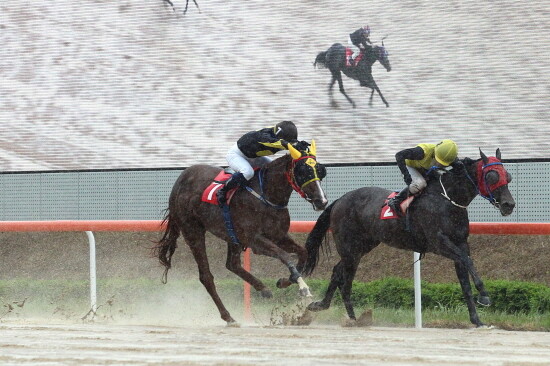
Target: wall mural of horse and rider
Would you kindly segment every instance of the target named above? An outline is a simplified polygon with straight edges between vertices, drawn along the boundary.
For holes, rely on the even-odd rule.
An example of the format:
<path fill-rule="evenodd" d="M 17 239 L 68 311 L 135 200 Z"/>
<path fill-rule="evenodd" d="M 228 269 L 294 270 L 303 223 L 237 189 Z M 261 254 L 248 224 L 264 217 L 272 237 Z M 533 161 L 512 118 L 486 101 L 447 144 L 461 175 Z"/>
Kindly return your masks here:
<path fill-rule="evenodd" d="M 329 84 L 329 94 L 331 105 L 336 108 L 337 104 L 333 97 L 332 90 L 335 82 L 338 81 L 340 91 L 352 105 L 354 109 L 357 105 L 347 94 L 343 86 L 342 73 L 352 79 L 359 81 L 360 85 L 371 89 L 371 93 L 369 103 L 372 107 L 373 96 L 375 89 L 386 106 L 390 106 L 382 94 L 372 75 L 372 67 L 375 62 L 379 61 L 389 73 L 391 70 L 388 51 L 386 49 L 382 40 L 381 46 L 377 45 L 372 45 L 369 38 L 370 32 L 370 28 L 366 26 L 350 34 L 349 46 L 347 48 L 343 45 L 339 43 L 333 44 L 328 50 L 321 52 L 317 55 L 314 63 L 314 67 L 318 65 L 322 68 L 328 68 L 332 76 L 331 82 Z"/>

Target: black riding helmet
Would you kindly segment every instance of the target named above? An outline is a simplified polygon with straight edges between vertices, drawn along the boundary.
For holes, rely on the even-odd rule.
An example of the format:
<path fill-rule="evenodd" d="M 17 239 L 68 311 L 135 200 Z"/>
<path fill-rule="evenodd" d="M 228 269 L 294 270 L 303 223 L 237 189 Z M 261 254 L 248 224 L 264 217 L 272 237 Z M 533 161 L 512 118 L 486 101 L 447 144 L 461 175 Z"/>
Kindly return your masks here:
<path fill-rule="evenodd" d="M 274 133 L 276 137 L 288 141 L 294 141 L 298 139 L 298 133 L 297 129 L 295 125 L 292 121 L 282 121 L 274 126 Z"/>

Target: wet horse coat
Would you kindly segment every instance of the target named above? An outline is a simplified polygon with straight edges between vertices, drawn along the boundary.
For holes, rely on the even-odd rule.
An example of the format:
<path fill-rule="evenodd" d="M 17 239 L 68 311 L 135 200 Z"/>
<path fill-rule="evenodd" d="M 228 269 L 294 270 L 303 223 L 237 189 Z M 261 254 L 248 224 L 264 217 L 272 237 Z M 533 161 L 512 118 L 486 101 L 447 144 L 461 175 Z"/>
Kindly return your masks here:
<path fill-rule="evenodd" d="M 219 207 L 201 200 L 202 193 L 219 172 L 221 168 L 205 165 L 194 165 L 184 170 L 175 183 L 169 199 L 169 206 L 165 217 L 166 231 L 154 250 L 161 263 L 166 267 L 165 276 L 171 265 L 171 259 L 177 247 L 177 240 L 181 233 L 189 247 L 198 265 L 200 281 L 205 287 L 215 303 L 223 320 L 230 324 L 236 323 L 218 296 L 213 276 L 210 271 L 205 244 L 205 233 L 208 231 L 227 242 L 228 251 L 226 264 L 227 268 L 249 283 L 265 297 L 271 297 L 271 291 L 258 279 L 242 268 L 240 257 L 243 248 L 250 247 L 254 253 L 278 258 L 289 268 L 291 275 L 289 280 L 280 280 L 279 285 L 286 287 L 292 282 L 299 284 L 301 294 L 309 296 L 309 290 L 292 260 L 291 253 L 298 254 L 298 266 L 302 266 L 307 256 L 305 249 L 296 243 L 288 234 L 290 223 L 289 211 L 286 209 L 294 184 L 299 192 L 319 211 L 328 203 L 319 182 L 324 176 L 324 167 L 315 160 L 315 143 L 309 150 L 300 152 L 290 146 L 291 154 L 278 158 L 266 166 L 262 172 L 264 185 L 260 184 L 259 171 L 250 182 L 250 186 L 257 192 L 262 192 L 266 200 L 282 208 L 275 208 L 258 199 L 243 189 L 237 190 L 230 204 L 230 210 L 236 235 L 241 245 L 234 244 L 229 236 Z"/>
<path fill-rule="evenodd" d="M 500 211 L 502 215 L 508 215 L 512 213 L 515 203 L 508 188 L 511 177 L 500 163 L 500 152 L 498 149 L 496 157 L 488 158 L 480 151 L 482 159 L 475 161 L 467 158 L 463 160 L 464 168 L 440 176 L 430 180 L 425 190 L 409 207 L 410 231 L 405 230 L 404 218 L 385 220 L 380 219 L 380 211 L 390 191 L 377 187 L 361 188 L 347 193 L 329 206 L 321 215 L 306 242 L 308 258 L 302 273 L 309 274 L 314 270 L 319 256 L 319 250 L 328 229 L 332 230 L 335 243 L 341 259 L 334 268 L 331 280 L 324 298 L 309 305 L 308 309 L 315 311 L 327 309 L 337 288 L 340 289 L 349 318 L 356 320 L 351 297 L 352 282 L 362 257 L 368 253 L 382 242 L 393 247 L 423 253 L 434 253 L 450 259 L 454 262 L 455 268 L 469 312 L 471 322 L 477 326 L 483 325 L 478 316 L 469 279 L 470 275 L 480 295 L 478 302 L 483 305 L 490 305 L 490 299 L 470 257 L 470 251 L 468 243 L 469 229 L 469 221 L 466 207 L 478 194 L 480 187 L 487 187 L 488 198 Z"/>

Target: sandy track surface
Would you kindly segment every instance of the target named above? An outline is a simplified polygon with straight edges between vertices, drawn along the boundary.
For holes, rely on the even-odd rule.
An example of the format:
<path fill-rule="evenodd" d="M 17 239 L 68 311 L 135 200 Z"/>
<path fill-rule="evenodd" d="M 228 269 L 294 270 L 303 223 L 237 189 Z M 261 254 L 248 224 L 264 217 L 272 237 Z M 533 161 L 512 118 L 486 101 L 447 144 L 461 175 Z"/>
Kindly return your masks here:
<path fill-rule="evenodd" d="M 156 364 L 169 365 L 258 365 L 281 365 L 291 363 L 303 365 L 479 365 L 548 365 L 550 358 L 550 333 L 528 332 L 515 332 L 491 329 L 424 329 L 402 328 L 346 328 L 327 326 L 293 327 L 270 327 L 244 326 L 240 328 L 229 328 L 221 326 L 191 327 L 166 327 L 133 325 L 75 324 L 16 324 L 2 323 L 0 327 L 0 364 L 5 365 L 95 365 L 99 364 L 140 365 Z"/>

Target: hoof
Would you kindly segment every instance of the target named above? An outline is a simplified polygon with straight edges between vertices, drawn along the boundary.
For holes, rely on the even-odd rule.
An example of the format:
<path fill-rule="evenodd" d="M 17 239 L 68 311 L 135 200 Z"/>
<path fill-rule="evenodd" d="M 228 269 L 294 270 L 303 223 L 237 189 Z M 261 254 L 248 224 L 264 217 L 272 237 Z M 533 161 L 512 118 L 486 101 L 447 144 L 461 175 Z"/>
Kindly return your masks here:
<path fill-rule="evenodd" d="M 289 280 L 285 278 L 282 278 L 278 280 L 276 284 L 277 288 L 286 288 L 292 284 L 293 283 Z"/>
<path fill-rule="evenodd" d="M 365 327 L 372 326 L 373 324 L 372 309 L 367 309 L 369 310 L 366 310 L 361 314 L 357 320 L 356 325 L 356 326 L 361 327 Z"/>
<path fill-rule="evenodd" d="M 489 306 L 491 305 L 491 301 L 489 297 L 487 296 L 479 296 L 477 300 L 478 303 L 483 306 Z"/>
<path fill-rule="evenodd" d="M 232 321 L 228 321 L 226 325 L 226 327 L 236 328 L 240 328 L 240 324 L 237 322 L 233 320 Z"/>
<path fill-rule="evenodd" d="M 358 325 L 356 319 L 344 318 L 341 322 L 341 326 L 344 327 L 357 327 Z"/>
<path fill-rule="evenodd" d="M 497 329 L 494 327 L 495 326 L 482 324 L 478 326 L 477 325 L 476 329 L 485 330 Z"/>
<path fill-rule="evenodd" d="M 302 326 L 306 326 L 311 324 L 314 319 L 313 313 L 306 309 L 303 314 L 300 315 L 296 317 L 296 320 L 294 325 Z"/>
<path fill-rule="evenodd" d="M 270 289 L 266 288 L 260 291 L 261 297 L 266 298 L 272 298 L 273 296 L 273 295 Z"/>
<path fill-rule="evenodd" d="M 315 312 L 328 309 L 329 306 L 327 306 L 321 301 L 317 301 L 319 302 L 314 302 L 310 303 L 307 307 L 307 310 L 313 311 Z"/>
<path fill-rule="evenodd" d="M 304 287 L 306 288 L 300 288 L 299 291 L 299 295 L 303 297 L 312 297 L 312 295 L 308 287 Z"/>

